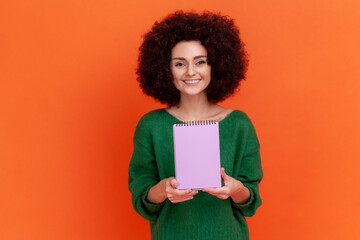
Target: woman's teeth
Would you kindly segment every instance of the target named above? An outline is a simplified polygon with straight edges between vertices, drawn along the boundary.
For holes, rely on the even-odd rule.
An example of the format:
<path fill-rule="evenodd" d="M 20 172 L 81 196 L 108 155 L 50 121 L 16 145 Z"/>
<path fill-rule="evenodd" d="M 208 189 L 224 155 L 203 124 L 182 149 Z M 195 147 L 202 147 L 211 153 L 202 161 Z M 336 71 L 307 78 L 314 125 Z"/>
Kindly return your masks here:
<path fill-rule="evenodd" d="M 200 82 L 200 80 L 185 80 L 183 81 L 187 84 L 194 84 Z"/>

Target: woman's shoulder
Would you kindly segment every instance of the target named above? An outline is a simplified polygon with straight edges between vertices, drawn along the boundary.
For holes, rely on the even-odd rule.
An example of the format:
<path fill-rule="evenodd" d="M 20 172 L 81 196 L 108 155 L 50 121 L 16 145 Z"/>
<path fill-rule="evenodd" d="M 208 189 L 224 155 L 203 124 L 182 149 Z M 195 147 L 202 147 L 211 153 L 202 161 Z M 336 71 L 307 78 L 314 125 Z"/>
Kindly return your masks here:
<path fill-rule="evenodd" d="M 249 116 L 248 115 L 248 114 L 241 110 L 233 109 L 229 109 L 229 113 L 227 114 L 226 118 L 228 117 L 232 117 L 233 119 L 240 120 L 250 120 Z"/>
<path fill-rule="evenodd" d="M 148 112 L 141 116 L 141 117 L 136 125 L 135 133 L 136 137 L 138 135 L 148 134 L 152 132 L 160 126 L 163 125 L 160 123 L 164 120 L 160 120 L 164 117 L 161 116 L 164 114 L 162 109 L 155 109 L 157 110 L 152 110 Z"/>
<path fill-rule="evenodd" d="M 138 126 L 149 126 L 154 125 L 158 126 L 172 121 L 173 119 L 169 115 L 164 108 L 162 108 L 158 109 L 152 110 L 144 114 L 140 119 L 138 123 Z"/>
<path fill-rule="evenodd" d="M 222 127 L 231 129 L 235 132 L 242 133 L 240 134 L 245 134 L 252 139 L 254 139 L 254 142 L 258 142 L 256 134 L 256 131 L 252 121 L 249 117 L 248 114 L 243 111 L 239 110 L 233 110 L 228 117 L 221 122 Z"/>
<path fill-rule="evenodd" d="M 245 126 L 253 125 L 252 124 L 252 122 L 248 114 L 241 110 L 231 110 L 231 112 L 221 121 L 223 124 L 240 125 L 244 127 Z"/>
<path fill-rule="evenodd" d="M 161 109 L 157 109 L 151 110 L 148 112 L 144 114 L 143 115 L 141 118 L 142 119 L 149 119 L 158 118 L 158 117 L 163 115 L 165 110 L 164 108 L 159 108 Z"/>

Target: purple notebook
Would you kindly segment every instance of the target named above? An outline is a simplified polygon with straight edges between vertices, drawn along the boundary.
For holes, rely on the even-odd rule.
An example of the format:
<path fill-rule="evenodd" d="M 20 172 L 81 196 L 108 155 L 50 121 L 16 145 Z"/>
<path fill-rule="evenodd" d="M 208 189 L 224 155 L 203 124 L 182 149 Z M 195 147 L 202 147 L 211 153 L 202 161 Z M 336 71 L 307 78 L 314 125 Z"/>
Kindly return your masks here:
<path fill-rule="evenodd" d="M 178 184 L 178 189 L 201 189 L 206 188 L 221 187 L 220 158 L 219 131 L 218 122 L 198 122 L 194 123 L 176 124 L 173 126 L 174 140 L 175 170 L 175 174 Z"/>

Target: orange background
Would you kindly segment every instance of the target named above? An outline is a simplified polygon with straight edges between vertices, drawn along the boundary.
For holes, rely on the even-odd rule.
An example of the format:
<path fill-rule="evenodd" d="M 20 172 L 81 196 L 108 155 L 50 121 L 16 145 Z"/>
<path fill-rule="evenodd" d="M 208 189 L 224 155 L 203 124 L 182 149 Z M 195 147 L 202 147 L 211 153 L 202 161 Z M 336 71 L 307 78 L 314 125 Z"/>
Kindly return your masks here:
<path fill-rule="evenodd" d="M 138 119 L 147 111 L 163 106 L 142 94 L 135 79 L 136 61 L 142 34 L 149 30 L 153 22 L 176 9 L 215 10 L 233 17 L 239 26 L 251 58 L 247 81 L 242 84 L 240 92 L 223 103 L 225 107 L 244 110 L 252 119 L 261 140 L 264 177 L 261 187 L 263 205 L 254 217 L 248 219 L 252 240 L 269 239 L 360 239 L 360 160 L 360 66 L 360 2 L 355 0 L 255 1 L 202 0 L 194 1 L 137 0 L 124 2 L 113 0 L 102 1 L 58 0 L 54 1 L 30 0 L 2 1 L 0 11 L 0 239 L 8 240 L 119 239 L 149 239 L 149 224 L 134 212 L 130 202 L 130 195 L 127 189 L 127 168 L 132 152 L 132 136 Z"/>

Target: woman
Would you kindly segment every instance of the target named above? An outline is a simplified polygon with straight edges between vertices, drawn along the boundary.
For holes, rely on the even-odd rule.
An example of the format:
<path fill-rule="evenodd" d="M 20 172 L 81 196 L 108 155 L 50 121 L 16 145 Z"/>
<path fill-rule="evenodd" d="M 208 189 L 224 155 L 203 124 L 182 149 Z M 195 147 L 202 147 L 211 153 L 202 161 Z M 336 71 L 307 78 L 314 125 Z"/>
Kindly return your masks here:
<path fill-rule="evenodd" d="M 262 174 L 259 150 L 259 143 L 253 125 L 245 113 L 221 107 L 217 103 L 225 99 L 234 92 L 245 77 L 248 61 L 244 46 L 239 37 L 239 31 L 231 19 L 214 13 L 206 12 L 202 14 L 180 12 L 179 11 L 168 16 L 160 22 L 156 22 L 152 28 L 145 36 L 140 49 L 137 73 L 139 82 L 144 93 L 167 105 L 167 109 L 158 109 L 145 114 L 140 120 L 136 128 L 134 138 L 134 150 L 129 167 L 129 188 L 132 193 L 132 202 L 135 210 L 150 222 L 152 239 L 248 239 L 248 229 L 244 216 L 252 216 L 261 204 L 258 187 Z M 174 176 L 173 124 L 190 121 L 201 121 L 204 120 L 214 120 L 219 122 L 221 166 L 221 175 L 224 183 L 223 187 L 203 189 L 201 191 L 177 189 L 177 182 Z"/>

